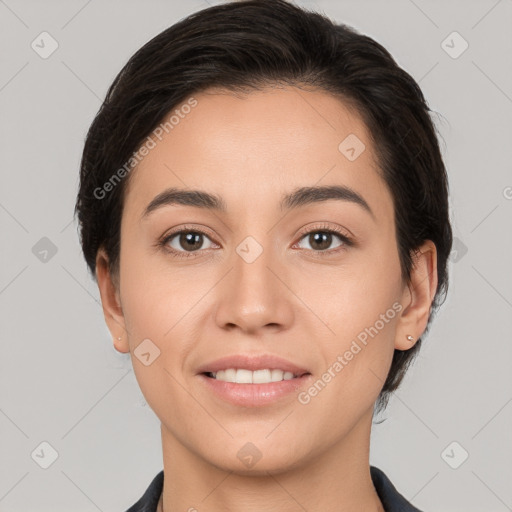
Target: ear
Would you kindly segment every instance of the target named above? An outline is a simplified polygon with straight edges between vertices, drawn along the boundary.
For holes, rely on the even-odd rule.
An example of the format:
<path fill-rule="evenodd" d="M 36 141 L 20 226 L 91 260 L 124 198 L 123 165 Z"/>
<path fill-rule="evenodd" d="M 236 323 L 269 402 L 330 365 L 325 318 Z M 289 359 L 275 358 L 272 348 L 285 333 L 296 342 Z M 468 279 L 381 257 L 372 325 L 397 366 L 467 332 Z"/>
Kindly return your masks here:
<path fill-rule="evenodd" d="M 404 308 L 397 326 L 395 345 L 396 350 L 409 350 L 426 329 L 433 299 L 436 293 L 438 281 L 437 276 L 437 252 L 435 244 L 428 239 L 415 253 L 413 257 L 413 267 L 411 271 L 411 279 L 404 291 L 400 302 Z M 408 335 L 413 336 L 412 342 L 407 339 Z"/>
<path fill-rule="evenodd" d="M 113 338 L 113 343 L 116 350 L 123 353 L 129 352 L 129 345 L 127 337 L 127 331 L 125 325 L 125 321 L 120 300 L 119 285 L 113 278 L 110 271 L 108 257 L 102 247 L 97 251 L 96 262 L 96 276 L 101 298 L 102 306 L 106 323 Z M 116 339 L 121 336 L 121 340 Z"/>

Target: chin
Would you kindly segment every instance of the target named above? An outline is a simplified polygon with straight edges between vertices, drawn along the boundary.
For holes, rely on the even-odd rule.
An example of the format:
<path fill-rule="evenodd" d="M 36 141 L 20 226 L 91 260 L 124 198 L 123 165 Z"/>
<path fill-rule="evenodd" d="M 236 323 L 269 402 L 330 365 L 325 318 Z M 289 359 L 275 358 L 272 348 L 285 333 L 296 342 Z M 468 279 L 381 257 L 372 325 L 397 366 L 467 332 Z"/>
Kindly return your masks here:
<path fill-rule="evenodd" d="M 300 466 L 300 463 L 293 454 L 290 453 L 279 457 L 272 455 L 267 455 L 261 454 L 261 458 L 255 462 L 246 462 L 238 458 L 238 456 L 228 458 L 224 456 L 217 461 L 211 460 L 209 462 L 216 467 L 226 472 L 231 472 L 243 476 L 258 476 L 267 477 L 269 473 L 274 474 L 278 474 L 287 472 Z"/>
<path fill-rule="evenodd" d="M 277 474 L 295 469 L 305 463 L 308 454 L 299 452 L 295 447 L 296 443 L 291 443 L 277 437 L 273 439 L 265 439 L 265 434 L 260 437 L 256 436 L 230 439 L 226 444 L 218 444 L 213 452 L 204 455 L 204 460 L 224 471 L 241 475 L 260 476 L 268 476 L 268 473 Z"/>

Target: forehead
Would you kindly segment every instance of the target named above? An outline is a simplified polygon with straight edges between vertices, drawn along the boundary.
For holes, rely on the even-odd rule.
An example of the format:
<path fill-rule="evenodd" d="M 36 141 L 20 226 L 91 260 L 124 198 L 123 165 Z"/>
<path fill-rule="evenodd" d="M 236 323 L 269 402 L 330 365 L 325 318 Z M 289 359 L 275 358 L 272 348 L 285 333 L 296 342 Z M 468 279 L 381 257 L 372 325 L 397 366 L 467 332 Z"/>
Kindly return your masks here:
<path fill-rule="evenodd" d="M 173 123 L 160 136 L 155 145 L 132 172 L 125 199 L 126 214 L 140 216 L 149 202 L 162 191 L 171 187 L 205 190 L 223 197 L 229 208 L 238 209 L 242 207 L 275 208 L 284 194 L 298 187 L 313 186 L 346 185 L 364 195 L 377 215 L 389 213 L 391 198 L 380 175 L 368 129 L 356 111 L 336 97 L 324 91 L 309 91 L 288 86 L 276 89 L 269 88 L 240 95 L 213 89 L 194 95 L 195 107 L 181 110 L 179 104 L 174 110 Z"/>

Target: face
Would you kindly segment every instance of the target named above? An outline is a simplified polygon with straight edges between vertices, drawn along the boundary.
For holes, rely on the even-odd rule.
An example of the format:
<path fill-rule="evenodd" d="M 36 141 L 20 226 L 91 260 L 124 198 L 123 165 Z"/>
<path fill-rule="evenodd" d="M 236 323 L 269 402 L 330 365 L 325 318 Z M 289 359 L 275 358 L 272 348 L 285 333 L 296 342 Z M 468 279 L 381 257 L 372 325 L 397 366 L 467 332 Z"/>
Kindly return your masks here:
<path fill-rule="evenodd" d="M 159 141 L 134 171 L 126 193 L 121 229 L 119 298 L 123 340 L 116 348 L 131 352 L 135 374 L 145 398 L 162 423 L 162 434 L 207 462 L 226 470 L 245 470 L 241 460 L 245 452 L 262 454 L 255 469 L 275 471 L 306 462 L 343 443 L 353 428 L 367 428 L 374 405 L 389 369 L 399 333 L 401 312 L 410 298 L 406 284 L 402 282 L 397 248 L 392 197 L 379 173 L 367 128 L 357 114 L 328 93 L 287 87 L 253 92 L 243 97 L 212 90 L 194 96 L 198 103 Z M 202 374 L 218 359 L 236 356 L 277 356 L 286 362 L 261 359 L 254 367 L 273 370 L 290 363 L 303 376 L 271 384 L 227 383 Z M 166 189 L 199 190 L 217 197 L 225 209 L 163 201 L 144 216 L 147 205 Z M 338 187 L 338 194 L 320 197 L 312 193 L 284 200 L 304 187 Z M 268 379 L 272 372 L 238 372 L 238 378 Z M 223 368 L 247 368 L 243 360 L 220 363 Z"/>

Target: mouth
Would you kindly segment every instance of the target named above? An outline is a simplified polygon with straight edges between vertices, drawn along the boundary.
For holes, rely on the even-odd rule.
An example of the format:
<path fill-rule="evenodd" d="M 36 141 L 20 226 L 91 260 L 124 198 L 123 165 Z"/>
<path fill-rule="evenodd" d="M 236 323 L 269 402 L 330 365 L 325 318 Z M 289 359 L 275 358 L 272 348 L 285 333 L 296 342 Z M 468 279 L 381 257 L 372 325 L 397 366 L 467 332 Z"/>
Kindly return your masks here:
<path fill-rule="evenodd" d="M 274 354 L 254 354 L 242 353 L 228 356 L 206 363 L 196 370 L 201 383 L 212 397 L 241 407 L 260 407 L 278 403 L 282 404 L 293 399 L 293 395 L 309 384 L 313 378 L 312 374 L 304 367 L 291 361 Z"/>
<path fill-rule="evenodd" d="M 240 368 L 228 368 L 223 370 L 219 370 L 215 372 L 203 372 L 203 375 L 215 380 L 232 383 L 243 384 L 267 384 L 296 379 L 311 374 L 308 372 L 300 371 L 296 373 L 279 369 L 261 369 L 253 371 L 248 369 Z"/>

